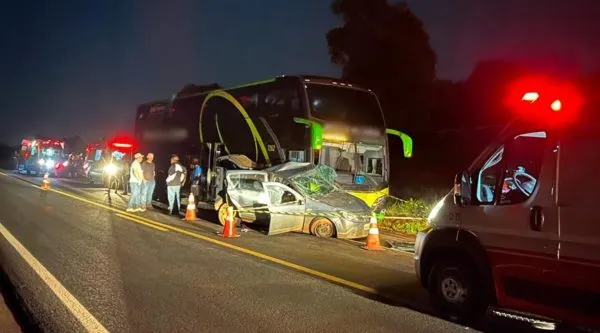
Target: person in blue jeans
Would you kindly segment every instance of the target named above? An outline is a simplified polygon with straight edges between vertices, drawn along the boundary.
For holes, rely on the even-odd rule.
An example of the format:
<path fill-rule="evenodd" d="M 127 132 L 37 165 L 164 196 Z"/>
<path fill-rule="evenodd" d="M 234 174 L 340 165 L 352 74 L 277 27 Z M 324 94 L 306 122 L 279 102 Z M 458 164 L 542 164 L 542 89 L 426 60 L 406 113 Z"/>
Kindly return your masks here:
<path fill-rule="evenodd" d="M 187 175 L 187 172 L 185 168 L 179 164 L 179 157 L 174 154 L 171 157 L 171 165 L 168 171 L 168 175 L 166 179 L 167 186 L 168 202 L 169 206 L 168 210 L 168 214 L 172 214 L 175 203 L 177 201 L 177 213 L 179 213 L 181 203 L 180 198 L 180 192 L 181 188 L 185 183 Z"/>
<path fill-rule="evenodd" d="M 153 209 L 152 204 L 152 200 L 155 187 L 155 165 L 153 161 L 154 156 L 151 152 L 146 155 L 146 159 L 141 165 L 143 173 L 144 182 L 142 186 L 142 206 L 149 210 Z"/>
<path fill-rule="evenodd" d="M 142 185 L 144 181 L 143 178 L 143 173 L 141 165 L 144 156 L 139 153 L 134 154 L 134 160 L 131 165 L 130 170 L 130 175 L 129 182 L 131 194 L 126 211 L 129 212 L 134 212 L 145 211 L 146 209 L 141 206 L 142 200 Z"/>

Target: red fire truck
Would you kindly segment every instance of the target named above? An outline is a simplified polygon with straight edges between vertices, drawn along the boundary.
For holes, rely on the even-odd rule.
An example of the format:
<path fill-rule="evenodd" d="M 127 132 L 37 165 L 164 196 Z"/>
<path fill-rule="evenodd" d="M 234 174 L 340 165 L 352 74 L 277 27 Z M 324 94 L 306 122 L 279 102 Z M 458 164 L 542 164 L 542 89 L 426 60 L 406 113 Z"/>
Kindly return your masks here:
<path fill-rule="evenodd" d="M 31 175 L 42 175 L 47 173 L 51 176 L 56 176 L 56 169 L 60 167 L 62 163 L 65 163 L 65 159 L 64 152 L 65 144 L 63 140 L 47 138 L 26 138 L 21 141 L 21 147 L 18 159 L 18 172 L 22 174 Z"/>

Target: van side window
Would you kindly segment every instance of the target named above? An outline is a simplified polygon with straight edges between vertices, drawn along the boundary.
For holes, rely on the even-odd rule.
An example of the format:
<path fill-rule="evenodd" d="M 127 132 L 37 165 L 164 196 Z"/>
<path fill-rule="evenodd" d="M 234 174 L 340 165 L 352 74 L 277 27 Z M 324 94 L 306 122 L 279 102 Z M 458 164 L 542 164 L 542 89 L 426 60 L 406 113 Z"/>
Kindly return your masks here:
<path fill-rule="evenodd" d="M 501 162 L 504 154 L 504 145 L 503 145 L 497 149 L 486 162 L 479 172 L 477 179 L 476 197 L 480 204 L 494 204 L 496 192 L 496 187 L 498 183 L 498 179 L 502 170 Z"/>
<path fill-rule="evenodd" d="M 498 204 L 503 205 L 517 204 L 525 201 L 531 197 L 537 185 L 540 174 L 543 161 L 543 156 L 547 141 L 545 132 L 532 132 L 515 136 L 507 152 L 502 183 L 502 188 Z"/>
<path fill-rule="evenodd" d="M 518 135 L 504 145 L 500 146 L 489 158 L 479 172 L 477 176 L 476 198 L 480 204 L 487 205 L 495 204 L 502 205 L 508 205 L 521 203 L 527 200 L 533 193 L 537 185 L 543 159 L 543 155 L 546 143 L 546 132 L 532 132 Z"/>

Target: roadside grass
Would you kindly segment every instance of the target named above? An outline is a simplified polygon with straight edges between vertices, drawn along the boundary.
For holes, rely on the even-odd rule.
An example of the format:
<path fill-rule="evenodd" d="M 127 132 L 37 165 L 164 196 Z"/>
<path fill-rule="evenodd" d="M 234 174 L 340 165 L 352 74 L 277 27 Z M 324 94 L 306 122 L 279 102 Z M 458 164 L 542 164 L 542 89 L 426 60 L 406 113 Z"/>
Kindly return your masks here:
<path fill-rule="evenodd" d="M 431 193 L 434 191 L 429 191 L 428 195 L 422 198 L 412 197 L 405 199 L 396 198 L 390 196 L 382 203 L 378 210 L 384 215 L 384 219 L 378 222 L 378 226 L 383 229 L 394 231 L 406 234 L 415 234 L 427 227 L 427 218 L 433 207 L 442 196 L 438 193 Z M 403 219 L 403 217 L 410 218 L 415 219 Z"/>

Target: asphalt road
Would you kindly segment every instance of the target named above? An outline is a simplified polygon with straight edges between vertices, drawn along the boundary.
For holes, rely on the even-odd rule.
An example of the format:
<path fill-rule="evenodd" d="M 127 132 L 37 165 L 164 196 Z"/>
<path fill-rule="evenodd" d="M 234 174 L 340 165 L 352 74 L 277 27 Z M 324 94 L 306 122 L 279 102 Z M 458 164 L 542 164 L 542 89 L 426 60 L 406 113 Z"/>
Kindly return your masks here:
<path fill-rule="evenodd" d="M 463 332 L 465 328 L 402 306 L 402 301 L 415 308 L 426 307 L 423 294 L 413 277 L 410 257 L 391 251 L 377 253 L 361 250 L 356 243 L 322 239 L 296 234 L 265 236 L 258 232 L 244 233 L 240 239 L 224 240 L 214 235 L 219 226 L 206 222 L 188 224 L 158 213 L 139 214 L 143 219 L 119 214 L 119 207 L 105 205 L 91 194 L 61 191 L 45 191 L 9 176 L 0 175 L 0 263 L 11 279 L 24 304 L 44 330 L 56 332 L 74 332 L 90 330 L 100 332 L 402 332 Z"/>

